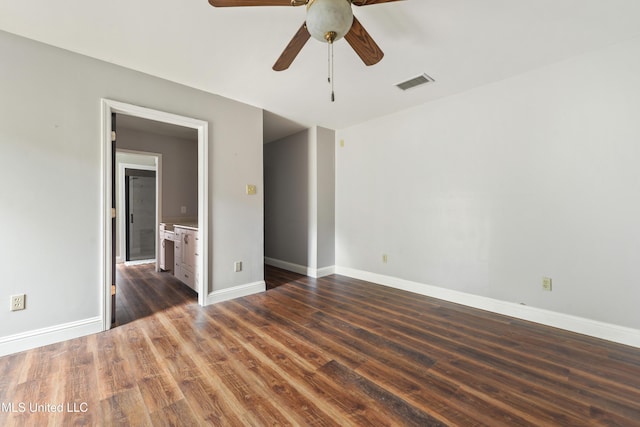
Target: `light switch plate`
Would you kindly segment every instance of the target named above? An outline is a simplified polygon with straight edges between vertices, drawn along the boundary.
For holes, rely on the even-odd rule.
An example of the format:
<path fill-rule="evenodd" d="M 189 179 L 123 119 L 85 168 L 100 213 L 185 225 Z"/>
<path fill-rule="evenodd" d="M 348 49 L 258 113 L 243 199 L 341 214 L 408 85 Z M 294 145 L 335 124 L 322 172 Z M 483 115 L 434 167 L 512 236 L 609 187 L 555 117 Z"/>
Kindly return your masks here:
<path fill-rule="evenodd" d="M 247 183 L 246 190 L 247 195 L 254 195 L 258 192 L 257 191 L 256 185 L 248 184 Z"/>

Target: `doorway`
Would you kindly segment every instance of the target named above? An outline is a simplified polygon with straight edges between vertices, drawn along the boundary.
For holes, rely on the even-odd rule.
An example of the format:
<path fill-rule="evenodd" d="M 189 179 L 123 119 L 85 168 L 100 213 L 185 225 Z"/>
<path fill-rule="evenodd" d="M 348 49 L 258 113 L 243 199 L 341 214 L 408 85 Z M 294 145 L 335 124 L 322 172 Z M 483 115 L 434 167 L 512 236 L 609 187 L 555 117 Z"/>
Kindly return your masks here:
<path fill-rule="evenodd" d="M 124 192 L 126 225 L 125 230 L 126 261 L 153 261 L 156 257 L 156 240 L 155 236 L 157 232 L 156 205 L 156 175 L 155 171 L 140 169 L 125 168 Z"/>
<path fill-rule="evenodd" d="M 115 242 L 112 233 L 113 226 L 110 218 L 115 218 L 117 213 L 112 208 L 112 198 L 114 194 L 114 187 L 112 180 L 114 173 L 114 156 L 113 152 L 116 136 L 112 131 L 112 115 L 118 114 L 152 120 L 158 122 L 195 129 L 198 135 L 198 246 L 197 251 L 199 258 L 196 274 L 196 289 L 199 305 L 205 305 L 208 294 L 208 272 L 209 268 L 208 245 L 208 220 L 209 216 L 208 189 L 208 123 L 201 120 L 106 99 L 102 99 L 103 189 L 103 256 L 102 275 L 105 281 L 101 284 L 103 329 L 107 330 L 111 328 L 112 310 L 112 288 L 114 284 L 115 276 L 112 269 L 115 264 L 115 256 L 112 255 Z"/>
<path fill-rule="evenodd" d="M 127 149 L 120 146 L 116 149 L 115 188 L 116 195 L 115 250 L 116 264 L 127 263 L 155 262 L 158 256 L 158 242 L 155 237 L 158 233 L 158 223 L 163 216 L 162 207 L 162 153 L 146 152 Z M 147 194 L 145 205 L 152 199 L 156 202 L 154 206 L 146 206 L 146 220 L 154 223 L 145 225 L 147 230 L 152 229 L 154 230 L 145 234 L 152 234 L 153 242 L 146 240 L 145 247 L 153 244 L 154 252 L 150 252 L 147 248 L 145 257 L 137 257 L 138 251 L 132 252 L 133 257 L 129 257 L 129 237 L 127 233 L 131 216 L 128 212 L 127 174 L 136 176 L 155 175 L 153 194 Z M 136 215 L 133 216 L 134 224 L 137 222 Z"/>

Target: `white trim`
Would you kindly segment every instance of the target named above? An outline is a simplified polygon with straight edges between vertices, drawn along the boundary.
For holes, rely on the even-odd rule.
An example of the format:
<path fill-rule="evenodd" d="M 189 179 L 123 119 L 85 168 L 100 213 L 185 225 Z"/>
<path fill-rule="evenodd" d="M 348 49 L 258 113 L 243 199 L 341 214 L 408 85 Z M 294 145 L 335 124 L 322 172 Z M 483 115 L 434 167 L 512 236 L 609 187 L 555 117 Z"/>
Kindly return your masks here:
<path fill-rule="evenodd" d="M 307 275 L 308 269 L 306 266 L 304 266 L 284 261 L 272 258 L 266 257 L 264 259 L 264 263 L 268 265 L 294 272 L 300 274 Z"/>
<path fill-rule="evenodd" d="M 102 328 L 103 320 L 101 316 L 44 328 L 3 337 L 0 338 L 0 356 L 6 355 L 47 345 L 101 332 Z"/>
<path fill-rule="evenodd" d="M 134 266 L 147 264 L 156 263 L 156 259 L 143 259 L 145 260 L 141 260 L 125 261 L 124 264 L 126 266 Z"/>
<path fill-rule="evenodd" d="M 459 304 L 553 327 L 634 347 L 640 348 L 640 330 L 602 322 L 580 317 L 523 305 L 470 294 L 375 273 L 344 267 L 336 266 L 335 273 L 341 275 L 415 293 Z"/>
<path fill-rule="evenodd" d="M 116 113 L 153 120 L 198 130 L 198 240 L 199 244 L 197 249 L 200 259 L 198 266 L 196 289 L 198 293 L 198 301 L 199 305 L 205 305 L 207 300 L 209 270 L 208 243 L 209 234 L 208 230 L 209 226 L 208 209 L 209 204 L 208 175 L 209 160 L 208 155 L 208 122 L 188 117 L 137 106 L 103 98 L 101 102 L 102 122 L 101 142 L 102 160 L 101 186 L 102 190 L 101 207 L 102 240 L 101 251 L 102 262 L 99 269 L 99 275 L 105 279 L 100 285 L 101 305 L 101 316 L 103 320 L 103 331 L 111 328 L 111 287 L 112 281 L 111 270 L 111 195 L 113 190 L 111 186 L 111 114 Z"/>
<path fill-rule="evenodd" d="M 315 274 L 316 275 L 311 277 L 319 278 L 335 274 L 335 266 L 328 266 L 326 267 L 320 268 L 316 270 Z"/>
<path fill-rule="evenodd" d="M 272 266 L 308 276 L 314 278 L 318 278 L 330 275 L 335 273 L 335 266 L 330 266 L 317 269 L 292 263 L 273 258 L 265 257 L 264 259 L 264 263 Z"/>
<path fill-rule="evenodd" d="M 265 281 L 257 281 L 259 282 L 250 283 L 216 291 L 210 293 L 207 298 L 206 305 L 214 304 L 217 303 L 258 293 L 264 292 L 266 289 Z"/>

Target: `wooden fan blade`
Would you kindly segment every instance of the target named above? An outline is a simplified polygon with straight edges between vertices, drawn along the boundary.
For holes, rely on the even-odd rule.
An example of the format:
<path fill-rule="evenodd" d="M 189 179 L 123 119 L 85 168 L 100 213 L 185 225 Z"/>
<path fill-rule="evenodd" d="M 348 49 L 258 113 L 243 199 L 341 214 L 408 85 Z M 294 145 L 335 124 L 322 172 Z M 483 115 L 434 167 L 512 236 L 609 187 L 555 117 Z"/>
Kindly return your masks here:
<path fill-rule="evenodd" d="M 402 0 L 352 0 L 352 4 L 358 6 L 365 6 L 369 5 L 385 3 L 399 1 L 404 1 Z"/>
<path fill-rule="evenodd" d="M 348 33 L 344 36 L 346 40 L 362 60 L 367 66 L 373 65 L 379 62 L 383 58 L 384 54 L 383 52 L 356 18 L 354 17 L 352 26 Z"/>
<path fill-rule="evenodd" d="M 287 70 L 306 43 L 309 39 L 310 35 L 306 27 L 306 23 L 303 24 L 286 47 L 283 52 L 274 65 L 272 70 L 279 71 Z"/>
<path fill-rule="evenodd" d="M 292 6 L 292 0 L 209 0 L 210 5 L 217 7 L 230 7 L 253 6 Z"/>

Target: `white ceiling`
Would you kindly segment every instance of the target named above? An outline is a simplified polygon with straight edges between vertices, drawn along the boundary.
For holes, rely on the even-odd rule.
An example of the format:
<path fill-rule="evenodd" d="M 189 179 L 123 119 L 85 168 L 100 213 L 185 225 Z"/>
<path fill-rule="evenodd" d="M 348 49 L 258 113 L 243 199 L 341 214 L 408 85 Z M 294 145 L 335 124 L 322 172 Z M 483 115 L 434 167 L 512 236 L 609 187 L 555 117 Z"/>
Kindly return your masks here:
<path fill-rule="evenodd" d="M 0 0 L 0 29 L 257 106 L 271 112 L 264 121 L 274 135 L 295 131 L 300 127 L 315 125 L 338 129 L 506 78 L 632 37 L 640 35 L 640 0 L 411 0 L 354 8 L 354 13 L 384 51 L 386 56 L 379 64 L 366 68 L 343 39 L 335 44 L 336 102 L 331 104 L 327 73 L 327 46 L 311 39 L 288 71 L 275 72 L 270 68 L 305 18 L 305 7 L 265 7 L 213 8 L 204 0 L 55 0 Z M 437 82 L 404 93 L 393 85 L 426 72 Z M 278 122 L 290 127 L 278 133 Z"/>

